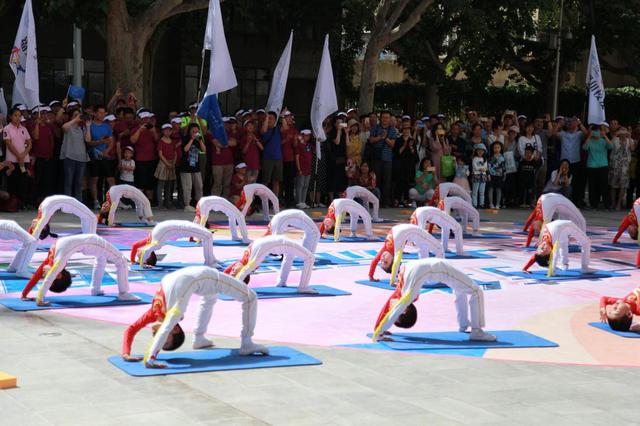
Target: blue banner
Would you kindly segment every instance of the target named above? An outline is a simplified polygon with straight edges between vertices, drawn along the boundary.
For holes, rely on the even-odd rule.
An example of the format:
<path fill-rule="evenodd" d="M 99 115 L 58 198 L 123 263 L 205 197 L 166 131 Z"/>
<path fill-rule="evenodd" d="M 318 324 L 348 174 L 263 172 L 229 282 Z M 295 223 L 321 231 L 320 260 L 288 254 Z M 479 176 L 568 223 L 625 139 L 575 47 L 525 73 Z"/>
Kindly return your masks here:
<path fill-rule="evenodd" d="M 211 95 L 206 95 L 199 107 L 197 113 L 198 116 L 204 118 L 207 122 L 207 127 L 214 137 L 216 139 L 224 146 L 228 144 L 226 132 L 224 125 L 220 108 L 216 94 Z"/>

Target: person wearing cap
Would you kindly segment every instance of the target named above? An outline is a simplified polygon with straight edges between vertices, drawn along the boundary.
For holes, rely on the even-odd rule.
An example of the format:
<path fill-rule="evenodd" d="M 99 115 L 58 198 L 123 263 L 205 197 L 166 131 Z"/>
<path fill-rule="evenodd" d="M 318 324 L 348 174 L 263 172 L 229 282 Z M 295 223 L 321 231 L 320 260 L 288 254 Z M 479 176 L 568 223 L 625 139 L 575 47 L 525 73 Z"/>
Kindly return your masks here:
<path fill-rule="evenodd" d="M 261 166 L 261 153 L 264 148 L 260 139 L 256 132 L 254 120 L 246 119 L 243 123 L 243 128 L 244 130 L 241 135 L 240 146 L 241 157 L 246 169 L 246 183 L 255 183 L 257 179 Z"/>
<path fill-rule="evenodd" d="M 56 241 L 49 250 L 46 259 L 38 268 L 22 291 L 22 300 L 35 300 L 29 297 L 29 293 L 42 278 L 43 280 L 35 298 L 37 306 L 46 306 L 50 303 L 44 300 L 48 291 L 59 293 L 65 292 L 72 283 L 71 276 L 66 267 L 72 256 L 78 254 L 95 257 L 91 280 L 91 296 L 101 296 L 105 294 L 101 288 L 102 280 L 107 263 L 112 263 L 116 268 L 118 291 L 117 299 L 121 301 L 140 301 L 138 297 L 129 293 L 128 267 L 127 260 L 117 248 L 100 236 L 93 234 L 81 234 L 63 237 Z"/>
<path fill-rule="evenodd" d="M 310 206 L 306 204 L 307 197 L 309 190 L 309 184 L 312 172 L 312 162 L 314 146 L 312 146 L 311 137 L 312 133 L 310 129 L 305 129 L 300 132 L 299 140 L 296 147 L 295 158 L 297 173 L 295 185 L 296 191 L 296 195 L 295 199 L 297 203 L 296 207 L 299 209 L 309 208 Z"/>
<path fill-rule="evenodd" d="M 570 240 L 574 240 L 581 247 L 581 272 L 587 274 L 595 271 L 589 267 L 590 259 L 591 241 L 584 231 L 583 231 L 573 222 L 566 220 L 557 220 L 546 224 L 542 227 L 535 252 L 524 267 L 523 271 L 528 272 L 529 268 L 535 263 L 542 267 L 548 267 L 548 276 L 552 277 L 559 261 L 562 269 L 566 270 L 569 266 L 569 248 Z"/>
<path fill-rule="evenodd" d="M 348 121 L 353 120 L 357 120 L 358 116 L 358 109 L 356 108 L 348 108 L 346 112 L 347 119 Z"/>
<path fill-rule="evenodd" d="M 113 127 L 113 134 L 116 144 L 116 156 L 119 162 L 122 158 L 124 148 L 131 145 L 131 132 L 135 125 L 135 113 L 131 108 L 125 107 L 119 109 L 120 113 Z"/>
<path fill-rule="evenodd" d="M 2 129 L 4 144 L 6 149 L 5 160 L 12 163 L 15 169 L 7 179 L 7 191 L 13 196 L 19 199 L 24 203 L 28 201 L 25 196 L 28 179 L 28 171 L 31 159 L 30 154 L 32 147 L 32 140 L 27 128 L 21 124 L 22 114 L 18 107 L 13 107 L 9 116 L 10 122 Z"/>
<path fill-rule="evenodd" d="M 283 120 L 287 122 L 287 129 L 282 131 L 282 147 L 283 169 L 283 194 L 286 207 L 291 208 L 296 204 L 295 198 L 295 183 L 297 172 L 295 157 L 299 136 L 299 132 L 295 125 L 295 119 L 293 113 L 286 109 L 282 112 Z"/>
<path fill-rule="evenodd" d="M 609 161 L 608 156 L 613 146 L 612 142 L 603 131 L 602 126 L 594 125 L 590 125 L 590 133 L 587 135 L 587 139 L 582 146 L 583 151 L 587 151 L 587 175 L 589 191 L 589 202 L 590 208 L 597 209 L 601 201 L 606 204 L 607 176 L 608 178 Z"/>
<path fill-rule="evenodd" d="M 195 212 L 195 208 L 191 204 L 192 187 L 194 191 L 194 203 L 197 203 L 203 194 L 203 182 L 200 164 L 200 153 L 206 153 L 206 146 L 204 140 L 204 136 L 200 133 L 200 129 L 196 123 L 190 123 L 187 129 L 187 132 L 183 139 L 182 148 L 182 161 L 178 168 L 180 175 L 184 207 L 184 212 Z"/>
<path fill-rule="evenodd" d="M 388 111 L 382 111 L 380 115 L 380 123 L 373 127 L 370 132 L 369 143 L 373 144 L 375 148 L 372 164 L 372 168 L 377 177 L 381 179 L 382 183 L 382 201 L 383 207 L 391 204 L 392 175 L 393 163 L 393 147 L 398 136 L 397 130 L 391 126 L 391 113 Z"/>
<path fill-rule="evenodd" d="M 478 208 L 478 206 L 484 209 L 484 199 L 486 183 L 489 179 L 488 174 L 488 163 L 485 155 L 487 150 L 485 145 L 482 143 L 475 144 L 473 148 L 474 152 L 472 160 L 472 201 L 473 207 Z"/>
<path fill-rule="evenodd" d="M 236 205 L 239 201 L 241 197 L 244 186 L 248 183 L 247 174 L 247 164 L 243 162 L 235 166 L 229 193 L 229 200 L 232 204 Z"/>
<path fill-rule="evenodd" d="M 187 108 L 188 114 L 183 117 L 181 124 L 181 129 L 183 134 L 188 134 L 188 128 L 191 123 L 195 123 L 198 127 L 201 134 L 206 134 L 207 130 L 207 122 L 204 118 L 198 117 L 197 112 L 198 106 L 198 102 L 193 101 Z"/>
<path fill-rule="evenodd" d="M 62 162 L 63 174 L 63 194 L 74 197 L 77 201 L 82 202 L 82 198 L 83 180 L 85 175 L 86 165 L 89 160 L 85 138 L 84 124 L 81 113 L 79 109 L 70 109 L 70 119 L 62 125 L 63 137 L 59 158 Z"/>
<path fill-rule="evenodd" d="M 613 147 L 611 151 L 608 179 L 610 190 L 611 209 L 620 210 L 625 197 L 625 193 L 629 185 L 629 169 L 631 160 L 630 133 L 625 127 L 618 127 L 612 141 Z"/>
<path fill-rule="evenodd" d="M 32 124 L 31 133 L 33 144 L 31 155 L 32 166 L 34 170 L 35 178 L 35 186 L 38 202 L 47 196 L 55 194 L 56 192 L 58 168 L 58 161 L 55 157 L 55 151 L 56 139 L 59 134 L 59 130 L 50 114 L 51 108 L 47 106 L 37 108 L 38 113 L 34 115 L 35 119 Z"/>
<path fill-rule="evenodd" d="M 205 136 L 205 142 L 207 146 L 207 151 L 212 170 L 212 176 L 213 182 L 211 192 L 214 195 L 228 198 L 232 178 L 234 171 L 234 152 L 240 136 L 237 124 L 236 117 L 224 117 L 223 119 L 227 140 L 227 145 L 223 145 L 208 132 Z"/>
<path fill-rule="evenodd" d="M 140 119 L 138 125 L 132 129 L 130 139 L 131 143 L 135 150 L 135 159 L 136 163 L 135 174 L 135 186 L 144 191 L 146 196 L 152 201 L 154 198 L 154 193 L 156 189 L 156 184 L 154 176 L 157 163 L 157 143 L 160 138 L 160 134 L 154 124 L 155 115 L 148 111 L 142 111 L 137 115 Z"/>
<path fill-rule="evenodd" d="M 101 105 L 95 107 L 94 119 L 86 121 L 85 140 L 89 148 L 90 163 L 88 164 L 90 177 L 89 182 L 89 190 L 94 209 L 99 209 L 100 205 L 98 198 L 98 179 L 105 179 L 108 187 L 115 184 L 115 175 L 114 164 L 110 157 L 110 152 L 115 149 L 112 129 L 110 125 L 104 121 L 106 114 L 106 108 Z"/>
<path fill-rule="evenodd" d="M 173 194 L 176 178 L 176 166 L 177 156 L 176 151 L 178 149 L 171 138 L 172 126 L 170 123 L 166 123 L 161 126 L 162 137 L 158 143 L 158 155 L 159 159 L 154 176 L 157 180 L 156 199 L 159 206 L 162 199 L 163 204 L 166 209 L 173 209 Z"/>
<path fill-rule="evenodd" d="M 524 157 L 519 161 L 518 168 L 518 186 L 521 192 L 521 201 L 520 208 L 534 208 L 533 201 L 534 203 L 534 192 L 536 172 L 540 165 L 540 161 L 534 157 L 534 148 L 528 144 L 524 150 Z"/>
<path fill-rule="evenodd" d="M 272 192 L 278 196 L 280 191 L 280 182 L 283 178 L 282 149 L 282 141 L 283 133 L 286 133 L 289 125 L 287 120 L 281 120 L 281 125 L 278 127 L 278 117 L 275 112 L 269 111 L 265 120 L 263 120 L 260 132 L 261 141 L 264 148 L 262 159 L 262 183 L 267 186 L 271 185 Z"/>

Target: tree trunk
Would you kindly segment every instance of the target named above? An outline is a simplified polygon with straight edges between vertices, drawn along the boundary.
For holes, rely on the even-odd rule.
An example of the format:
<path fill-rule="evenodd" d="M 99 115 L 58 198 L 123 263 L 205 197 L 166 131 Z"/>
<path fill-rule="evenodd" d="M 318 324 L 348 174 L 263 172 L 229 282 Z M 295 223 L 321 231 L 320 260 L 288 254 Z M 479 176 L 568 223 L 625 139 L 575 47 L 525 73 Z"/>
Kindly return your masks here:
<path fill-rule="evenodd" d="M 425 113 L 429 114 L 433 114 L 438 113 L 440 108 L 439 105 L 439 88 L 437 84 L 433 83 L 428 83 L 425 90 L 426 101 L 425 106 L 426 110 Z"/>
<path fill-rule="evenodd" d="M 370 39 L 365 52 L 362 68 L 359 92 L 359 97 L 358 108 L 361 114 L 365 114 L 374 111 L 374 102 L 375 86 L 377 81 L 378 71 L 378 57 L 381 50 L 380 43 L 373 39 Z"/>
<path fill-rule="evenodd" d="M 107 94 L 111 94 L 119 86 L 125 93 L 133 92 L 140 101 L 146 102 L 144 90 L 144 51 L 149 37 L 137 28 L 132 31 L 128 21 L 128 17 L 116 13 L 108 15 L 106 36 L 107 40 L 107 60 L 108 68 L 106 72 L 108 76 Z"/>

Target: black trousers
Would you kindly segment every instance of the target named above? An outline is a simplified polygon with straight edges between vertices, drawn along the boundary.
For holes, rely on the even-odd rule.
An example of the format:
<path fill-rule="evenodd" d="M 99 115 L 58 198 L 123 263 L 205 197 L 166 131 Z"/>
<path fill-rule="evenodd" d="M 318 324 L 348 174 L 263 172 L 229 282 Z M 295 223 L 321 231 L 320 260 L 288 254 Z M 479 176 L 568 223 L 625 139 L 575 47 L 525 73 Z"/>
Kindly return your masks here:
<path fill-rule="evenodd" d="M 36 194 L 37 201 L 39 202 L 46 197 L 56 193 L 56 187 L 58 180 L 58 159 L 53 159 L 35 158 L 35 172 Z"/>
<path fill-rule="evenodd" d="M 283 161 L 283 183 L 282 188 L 286 207 L 293 207 L 295 203 L 294 190 L 295 192 L 295 180 L 297 172 L 296 169 L 295 161 Z"/>
<path fill-rule="evenodd" d="M 572 201 L 576 206 L 580 207 L 584 205 L 585 191 L 586 182 L 587 178 L 586 168 L 583 162 L 579 162 L 575 163 L 570 163 L 570 170 L 572 177 Z M 605 176 L 605 186 L 607 179 Z"/>
<path fill-rule="evenodd" d="M 592 208 L 597 208 L 601 200 L 605 203 L 605 199 L 608 185 L 608 167 L 601 167 L 597 168 L 587 168 L 587 174 L 589 189 L 589 203 Z"/>

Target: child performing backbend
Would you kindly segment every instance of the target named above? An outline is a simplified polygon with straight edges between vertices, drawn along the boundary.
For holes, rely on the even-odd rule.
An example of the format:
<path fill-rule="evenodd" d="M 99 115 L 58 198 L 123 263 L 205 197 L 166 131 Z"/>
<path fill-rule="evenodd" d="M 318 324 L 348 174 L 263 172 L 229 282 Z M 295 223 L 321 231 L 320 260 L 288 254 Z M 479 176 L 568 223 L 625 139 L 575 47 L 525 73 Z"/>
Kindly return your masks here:
<path fill-rule="evenodd" d="M 466 332 L 471 325 L 470 340 L 479 341 L 495 341 L 496 337 L 483 331 L 485 324 L 483 290 L 464 273 L 456 268 L 445 259 L 428 258 L 408 262 L 400 272 L 397 287 L 383 307 L 375 324 L 373 336 L 374 341 L 385 339 L 384 335 L 391 334 L 387 331 L 393 325 L 402 328 L 411 328 L 417 322 L 417 309 L 413 303 L 418 299 L 422 286 L 426 282 L 441 282 L 454 290 L 459 332 Z"/>
<path fill-rule="evenodd" d="M 213 307 L 219 294 L 224 294 L 242 303 L 242 323 L 240 355 L 251 355 L 257 353 L 268 355 L 269 352 L 267 348 L 252 341 L 257 315 L 257 298 L 255 292 L 238 280 L 206 266 L 190 266 L 169 274 L 164 277 L 148 311 L 126 329 L 123 340 L 122 356 L 125 361 L 137 362 L 143 360 L 147 368 L 166 368 L 164 364 L 155 363 L 160 350 L 172 351 L 181 346 L 185 339 L 184 333 L 179 324 L 184 315 L 192 295 L 201 296 L 194 329 L 193 349 L 200 349 L 213 346 L 213 342 L 204 336 L 212 314 Z M 131 356 L 131 348 L 135 335 L 148 324 L 153 324 L 152 328 L 154 336 L 149 350 L 145 353 L 144 358 Z"/>
<path fill-rule="evenodd" d="M 560 194 L 551 193 L 541 195 L 533 211 L 527 220 L 522 231 L 528 232 L 527 240 L 525 246 L 529 247 L 534 234 L 539 234 L 540 230 L 545 223 L 549 223 L 555 219 L 569 220 L 578 226 L 579 229 L 586 233 L 586 221 L 584 217 L 574 204 L 567 198 Z"/>
<path fill-rule="evenodd" d="M 49 222 L 54 214 L 59 211 L 77 216 L 81 221 L 82 234 L 95 234 L 97 227 L 97 218 L 91 210 L 83 204 L 74 198 L 64 195 L 54 195 L 46 198 L 42 201 L 38 208 L 37 217 L 33 220 L 28 232 L 36 238 L 44 239 L 49 235 L 57 239 L 57 235 L 50 232 Z"/>
<path fill-rule="evenodd" d="M 128 268 L 126 259 L 118 249 L 101 237 L 94 234 L 80 234 L 61 238 L 50 248 L 46 260 L 41 264 L 22 291 L 22 300 L 34 300 L 27 295 L 44 275 L 44 280 L 37 293 L 36 301 L 38 306 L 46 306 L 50 303 L 43 300 L 48 290 L 57 293 L 63 293 L 71 284 L 71 275 L 65 268 L 71 257 L 75 254 L 81 254 L 95 257 L 95 262 L 92 273 L 91 295 L 98 296 L 105 294 L 101 288 L 102 279 L 107 262 L 114 264 L 116 268 L 118 291 L 118 300 L 125 301 L 136 301 L 140 299 L 129 293 Z"/>
<path fill-rule="evenodd" d="M 437 207 L 449 215 L 452 215 L 451 211 L 456 210 L 461 217 L 461 226 L 464 232 L 468 227 L 469 220 L 471 217 L 472 227 L 472 233 L 477 234 L 479 230 L 480 217 L 479 212 L 475 209 L 471 203 L 467 202 L 464 198 L 456 196 L 448 196 L 445 198 L 440 200 Z M 432 223 L 429 230 L 431 232 L 433 225 Z"/>
<path fill-rule="evenodd" d="M 266 186 L 261 184 L 253 183 L 244 186 L 240 195 L 240 198 L 236 204 L 236 207 L 241 210 L 244 216 L 251 215 L 252 211 L 251 206 L 255 196 L 259 197 L 261 199 L 262 207 L 262 212 L 264 220 L 269 220 L 269 201 L 272 205 L 274 214 L 279 213 L 279 202 L 277 196 Z"/>
<path fill-rule="evenodd" d="M 298 293 L 318 293 L 315 289 L 309 285 L 310 280 L 315 258 L 314 254 L 297 242 L 280 235 L 271 235 L 256 240 L 246 248 L 241 259 L 233 263 L 226 268 L 224 272 L 241 280 L 249 284 L 250 274 L 257 269 L 269 254 L 282 255 L 284 258 L 279 273 L 277 287 L 286 287 L 286 282 L 295 256 L 303 259 L 303 269 L 298 287 Z"/>
<path fill-rule="evenodd" d="M 629 235 L 632 240 L 637 241 L 640 245 L 640 240 L 638 237 L 638 215 L 640 215 L 640 198 L 634 201 L 634 203 L 632 208 L 622 221 L 619 226 L 619 228 L 613 240 L 613 243 L 617 243 L 622 234 L 627 230 Z M 636 258 L 636 266 L 640 268 L 640 250 L 638 250 Z"/>
<path fill-rule="evenodd" d="M 410 223 L 424 229 L 428 223 L 431 229 L 433 224 L 439 227 L 441 231 L 441 242 L 443 251 L 446 252 L 448 248 L 449 235 L 453 231 L 456 248 L 456 254 L 464 256 L 463 230 L 461 225 L 452 217 L 443 211 L 435 207 L 418 207 L 412 214 L 410 218 Z"/>
<path fill-rule="evenodd" d="M 241 240 L 245 243 L 250 243 L 250 241 L 244 215 L 233 204 L 223 197 L 215 196 L 207 196 L 201 198 L 196 205 L 196 213 L 193 222 L 206 227 L 208 218 L 211 212 L 220 212 L 227 216 L 232 239 L 235 240 Z M 238 227 L 243 238 L 240 238 L 237 231 Z"/>
<path fill-rule="evenodd" d="M 34 253 L 37 247 L 37 240 L 30 234 L 23 229 L 19 224 L 12 220 L 0 220 L 0 240 L 18 240 L 22 245 L 19 250 L 15 253 L 13 259 L 7 268 L 7 272 L 13 272 L 18 276 L 27 278 L 31 276 L 28 267 Z"/>
<path fill-rule="evenodd" d="M 350 218 L 350 225 L 351 237 L 357 237 L 356 231 L 358 224 L 358 218 L 362 219 L 367 238 L 373 239 L 373 232 L 371 216 L 365 208 L 353 200 L 345 198 L 339 198 L 333 200 L 320 227 L 320 231 L 321 235 L 334 233 L 334 241 L 340 241 L 340 235 L 341 223 L 345 214 L 349 214 Z"/>
<path fill-rule="evenodd" d="M 142 221 L 150 225 L 155 225 L 153 214 L 149 200 L 143 192 L 134 186 L 125 184 L 110 186 L 106 196 L 106 200 L 102 205 L 99 213 L 97 217 L 99 223 L 104 223 L 110 226 L 115 226 L 115 215 L 122 198 L 134 201 L 137 217 Z"/>
<path fill-rule="evenodd" d="M 553 276 L 555 268 L 560 259 L 562 269 L 568 269 L 569 265 L 569 243 L 572 238 L 581 246 L 581 273 L 591 273 L 596 271 L 589 267 L 590 260 L 591 242 L 587 236 L 577 225 L 570 221 L 566 220 L 556 220 L 543 226 L 535 253 L 531 257 L 523 269 L 526 272 L 535 262 L 540 266 L 549 268 L 548 276 Z"/>
<path fill-rule="evenodd" d="M 640 299 L 640 286 L 623 298 L 619 298 L 603 296 L 600 300 L 600 318 L 603 323 L 608 323 L 611 329 L 624 332 L 629 331 L 640 333 Z M 633 320 L 636 315 L 636 321 Z"/>
<path fill-rule="evenodd" d="M 391 274 L 390 281 L 392 285 L 395 281 L 395 277 L 402 259 L 404 247 L 408 244 L 412 244 L 418 248 L 420 258 L 428 258 L 430 252 L 435 254 L 436 257 L 443 258 L 443 251 L 439 242 L 422 228 L 411 224 L 395 225 L 388 233 L 383 246 L 372 261 L 369 270 L 369 279 L 372 281 L 378 281 L 374 276 L 376 266 L 379 264 L 384 271 Z"/>

